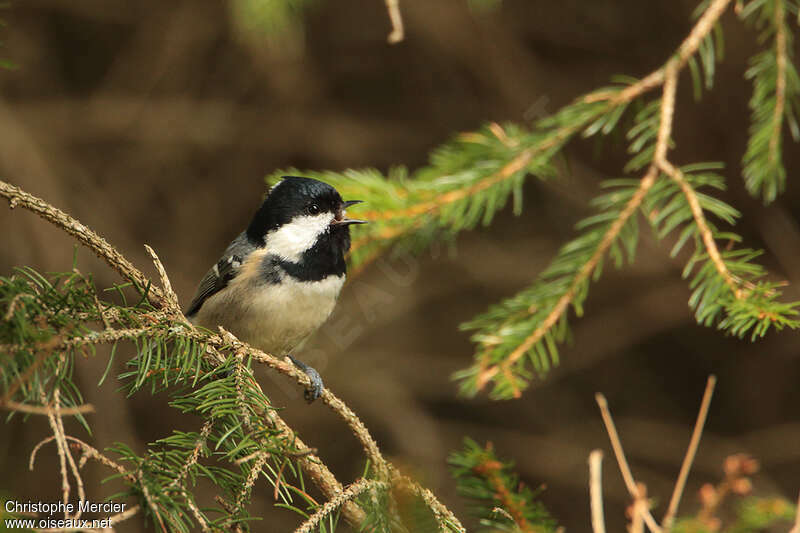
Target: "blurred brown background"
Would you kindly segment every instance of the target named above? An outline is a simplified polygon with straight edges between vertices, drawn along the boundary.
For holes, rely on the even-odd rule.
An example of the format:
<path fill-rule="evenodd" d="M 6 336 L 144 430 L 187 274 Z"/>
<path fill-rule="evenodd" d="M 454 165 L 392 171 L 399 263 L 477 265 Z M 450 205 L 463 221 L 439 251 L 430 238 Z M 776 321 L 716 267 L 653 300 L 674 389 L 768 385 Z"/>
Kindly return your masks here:
<path fill-rule="evenodd" d="M 262 177 L 280 167 L 335 169 L 423 165 L 430 150 L 456 132 L 473 129 L 488 120 L 525 122 L 547 114 L 619 74 L 642 76 L 660 65 L 688 32 L 694 1 L 566 1 L 506 0 L 494 11 L 471 11 L 465 0 L 400 0 L 408 35 L 399 46 L 387 46 L 388 18 L 381 0 L 316 0 L 287 34 L 255 31 L 234 3 L 208 1 L 28 0 L 3 11 L 2 55 L 19 66 L 0 73 L 0 176 L 53 203 L 100 232 L 147 273 L 154 273 L 142 245 L 148 243 L 159 253 L 183 302 L 230 239 L 246 224 L 265 189 Z M 601 179 L 621 176 L 625 146 L 608 141 L 570 144 L 560 181 L 528 181 L 524 214 L 517 219 L 505 210 L 491 227 L 461 236 L 455 253 L 437 252 L 415 260 L 381 261 L 347 286 L 335 315 L 305 351 L 329 385 L 363 418 L 386 454 L 428 485 L 465 519 L 467 515 L 444 466 L 447 454 L 466 436 L 493 441 L 500 455 L 516 460 L 526 484 L 547 486 L 542 499 L 568 531 L 589 531 L 586 456 L 596 446 L 608 450 L 605 472 L 606 512 L 610 529 L 623 527 L 627 498 L 593 399 L 596 390 L 607 394 L 634 472 L 664 509 L 687 443 L 708 373 L 720 379 L 682 511 L 696 509 L 699 484 L 720 479 L 723 456 L 748 451 L 764 465 L 755 482 L 759 492 L 795 498 L 800 487 L 800 362 L 797 333 L 772 334 L 760 343 L 735 340 L 695 324 L 686 304 L 690 291 L 680 277 L 681 266 L 645 229 L 636 265 L 619 272 L 609 270 L 591 292 L 585 318 L 574 320 L 574 341 L 551 376 L 511 403 L 459 399 L 449 374 L 469 364 L 472 348 L 456 325 L 528 283 L 569 236 Z M 723 18 L 727 51 L 712 92 L 694 104 L 688 74 L 680 80 L 674 162 L 725 160 L 731 189 L 723 196 L 744 213 L 739 229 L 750 246 L 766 248 L 765 263 L 777 279 L 788 279 L 787 298 L 800 299 L 800 238 L 797 146 L 787 141 L 788 191 L 769 209 L 745 195 L 738 163 L 745 147 L 750 87 L 741 76 L 755 48 L 755 35 L 729 13 Z M 101 448 L 121 439 L 136 449 L 177 429 L 199 428 L 144 393 L 127 402 L 112 383 L 94 387 L 105 363 L 100 356 L 75 368 L 88 401 L 100 406 L 89 441 Z M 265 386 L 290 422 L 345 482 L 357 476 L 363 460 L 356 440 L 324 405 L 307 406 L 292 388 L 263 374 Z M 59 492 L 56 451 L 46 447 L 34 472 L 26 470 L 31 445 L 50 433 L 42 416 L 22 423 L 18 417 L 0 427 L 0 487 L 23 499 L 56 499 Z M 30 265 L 42 271 L 68 270 L 74 245 L 58 231 L 28 213 L 0 208 L 0 271 L 7 274 L 14 265 Z M 252 511 L 267 518 L 255 530 L 286 531 L 298 522 L 290 512 L 270 509 L 272 489 L 260 484 Z M 113 272 L 82 250 L 78 265 L 104 287 L 118 280 Z M 106 472 L 90 469 L 86 479 L 95 500 L 109 493 L 97 485 Z M 86 435 L 73 423 L 67 431 Z M 137 521 L 122 530 L 138 531 Z"/>

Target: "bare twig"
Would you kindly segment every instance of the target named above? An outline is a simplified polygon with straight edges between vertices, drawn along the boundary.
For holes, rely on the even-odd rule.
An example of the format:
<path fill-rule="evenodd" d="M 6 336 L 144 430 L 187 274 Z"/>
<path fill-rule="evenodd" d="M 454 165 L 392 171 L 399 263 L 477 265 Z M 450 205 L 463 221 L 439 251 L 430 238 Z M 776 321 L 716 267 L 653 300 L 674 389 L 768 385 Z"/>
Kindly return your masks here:
<path fill-rule="evenodd" d="M 172 287 L 166 271 L 162 263 L 156 253 L 149 245 L 145 244 L 144 247 L 153 260 L 156 269 L 159 275 L 167 306 L 179 316 L 183 316 L 179 303 L 178 298 Z"/>
<path fill-rule="evenodd" d="M 662 528 L 667 533 L 673 526 L 674 520 L 685 484 L 695 456 L 697 451 L 707 416 L 716 381 L 716 377 L 712 374 L 708 379 L 706 387 L 697 418 L 692 436 L 686 454 L 682 463 L 678 478 L 666 512 L 662 520 Z"/>
<path fill-rule="evenodd" d="M 629 530 L 630 533 L 645 533 L 645 513 L 648 512 L 648 507 L 646 499 L 646 487 L 641 483 L 637 483 L 637 493 L 639 496 L 635 498 L 633 504 L 632 503 L 631 524 Z"/>
<path fill-rule="evenodd" d="M 385 0 L 387 10 L 392 26 L 392 31 L 387 38 L 387 43 L 394 44 L 401 42 L 404 38 L 404 27 L 402 18 L 399 7 L 399 0 Z"/>
<path fill-rule="evenodd" d="M 56 422 L 58 426 L 61 441 L 65 447 L 66 457 L 76 483 L 79 501 L 84 501 L 86 498 L 83 480 L 78 467 L 67 445 L 66 436 L 60 409 L 60 388 L 54 389 L 54 396 L 53 401 L 54 405 L 53 409 Z M 82 513 L 79 505 L 77 511 L 73 518 L 78 519 Z"/>
<path fill-rule="evenodd" d="M 604 423 L 624 481 L 629 493 L 634 500 L 635 510 L 641 512 L 642 517 L 652 532 L 656 533 L 660 533 L 661 529 L 653 517 L 647 505 L 641 506 L 636 506 L 636 503 L 647 498 L 642 494 L 633 476 L 625 456 L 622 445 L 610 412 L 606 398 L 598 392 L 595 397 L 601 412 Z"/>
<path fill-rule="evenodd" d="M 590 486 L 590 498 L 591 520 L 593 533 L 606 533 L 603 508 L 602 485 L 602 462 L 603 454 L 601 450 L 593 450 L 589 456 Z"/>
<path fill-rule="evenodd" d="M 69 452 L 67 444 L 56 419 L 55 410 L 52 408 L 48 408 L 48 420 L 55 439 L 59 458 L 62 487 L 62 499 L 65 506 L 69 503 L 70 486 L 68 477 L 66 456 Z M 44 390 L 40 390 L 40 397 L 43 404 L 48 404 Z M 57 403 L 57 399 L 56 394 L 58 390 L 54 394 L 54 403 Z M 69 518 L 68 514 L 65 511 L 65 518 Z"/>
<path fill-rule="evenodd" d="M 98 450 L 77 438 L 69 436 L 64 437 L 70 441 L 75 443 L 83 449 L 85 456 L 89 457 L 114 470 L 121 474 L 126 480 L 132 483 L 136 483 L 136 478 L 127 470 L 121 465 L 99 452 Z M 31 453 L 29 461 L 29 469 L 33 470 L 35 463 L 36 454 L 43 445 L 56 439 L 55 435 L 42 440 L 36 445 Z"/>
<path fill-rule="evenodd" d="M 183 490 L 184 499 L 187 505 L 204 533 L 210 533 L 211 529 L 208 523 L 208 519 L 203 515 L 188 492 L 189 491 Z"/>
<path fill-rule="evenodd" d="M 50 414 L 52 406 L 38 406 L 26 404 L 8 400 L 0 400 L 0 408 L 24 413 L 46 415 Z M 75 415 L 95 412 L 94 406 L 90 404 L 82 404 L 82 405 L 71 407 L 64 407 L 60 408 L 60 415 Z"/>

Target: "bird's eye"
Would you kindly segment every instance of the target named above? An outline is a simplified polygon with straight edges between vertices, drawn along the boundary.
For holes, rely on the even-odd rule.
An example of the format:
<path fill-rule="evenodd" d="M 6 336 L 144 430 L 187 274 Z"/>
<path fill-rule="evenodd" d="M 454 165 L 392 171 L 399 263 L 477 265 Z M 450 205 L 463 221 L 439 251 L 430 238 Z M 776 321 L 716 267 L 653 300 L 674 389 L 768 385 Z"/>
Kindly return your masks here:
<path fill-rule="evenodd" d="M 316 204 L 310 204 L 306 209 L 307 213 L 311 215 L 315 215 L 320 213 L 320 207 Z"/>

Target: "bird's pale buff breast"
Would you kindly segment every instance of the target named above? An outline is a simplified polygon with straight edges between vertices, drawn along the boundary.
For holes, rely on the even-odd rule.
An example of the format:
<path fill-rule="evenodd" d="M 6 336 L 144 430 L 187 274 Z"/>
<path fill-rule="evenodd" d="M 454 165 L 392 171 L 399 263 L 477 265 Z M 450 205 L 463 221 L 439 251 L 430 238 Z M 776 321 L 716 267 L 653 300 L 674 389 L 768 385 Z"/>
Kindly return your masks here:
<path fill-rule="evenodd" d="M 265 284 L 257 278 L 261 275 L 259 267 L 267 252 L 259 250 L 253 253 L 242 266 L 240 273 L 230 284 L 227 289 L 210 297 L 203 305 L 194 319 L 194 323 L 215 331 L 220 324 L 245 342 L 272 354 L 281 356 L 287 354 L 316 330 L 331 314 L 346 277 L 331 275 L 319 281 L 300 281 L 286 275 L 279 284 Z"/>

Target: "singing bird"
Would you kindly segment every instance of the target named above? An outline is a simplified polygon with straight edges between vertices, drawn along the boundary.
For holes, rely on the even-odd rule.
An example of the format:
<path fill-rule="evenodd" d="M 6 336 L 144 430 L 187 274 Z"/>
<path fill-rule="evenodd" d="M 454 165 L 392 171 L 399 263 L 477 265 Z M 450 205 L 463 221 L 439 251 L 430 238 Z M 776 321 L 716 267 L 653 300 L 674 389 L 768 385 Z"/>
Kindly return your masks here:
<path fill-rule="evenodd" d="M 230 243 L 219 260 L 203 278 L 185 314 L 193 323 L 214 330 L 220 325 L 242 340 L 264 351 L 279 356 L 286 355 L 311 378 L 311 386 L 304 394 L 309 403 L 322 395 L 323 383 L 317 371 L 291 355 L 291 351 L 312 334 L 331 314 L 345 280 L 346 271 L 345 254 L 350 248 L 350 224 L 362 224 L 367 221 L 347 218 L 346 208 L 361 202 L 357 200 L 343 201 L 339 193 L 330 185 L 314 179 L 286 175 L 271 189 L 247 228 Z"/>

